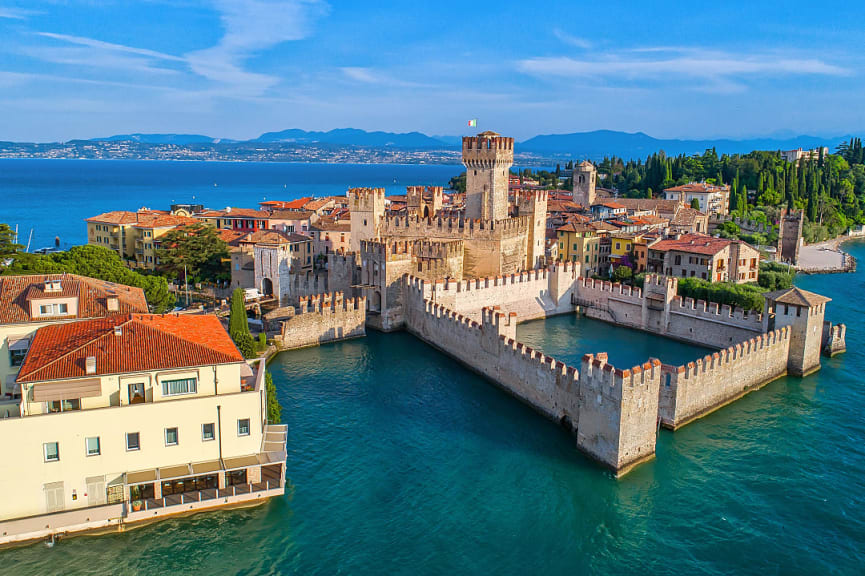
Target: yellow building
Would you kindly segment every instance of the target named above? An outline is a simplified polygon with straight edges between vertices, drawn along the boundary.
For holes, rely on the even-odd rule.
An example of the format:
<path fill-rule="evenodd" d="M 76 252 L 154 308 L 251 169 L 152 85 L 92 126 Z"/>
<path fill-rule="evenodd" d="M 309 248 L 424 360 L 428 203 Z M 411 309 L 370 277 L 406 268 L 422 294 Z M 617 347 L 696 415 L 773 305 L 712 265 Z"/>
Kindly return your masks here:
<path fill-rule="evenodd" d="M 154 269 L 158 262 L 155 251 L 158 247 L 158 238 L 177 227 L 197 223 L 197 219 L 160 211 L 142 209 L 136 212 L 124 211 L 107 212 L 87 219 L 87 232 L 88 244 L 101 246 L 112 249 L 133 268 Z"/>
<path fill-rule="evenodd" d="M 16 375 L 27 354 L 34 334 L 38 329 L 49 325 L 73 322 L 87 319 L 108 317 L 135 312 L 145 313 L 149 310 L 142 289 L 70 274 L 0 276 L 0 418 L 18 415 L 20 391 L 15 382 Z"/>
<path fill-rule="evenodd" d="M 285 426 L 268 426 L 264 362 L 251 367 L 243 358 L 215 316 L 126 314 L 71 323 L 47 325 L 37 331 L 16 380 L 21 389 L 20 416 L 0 420 L 0 434 L 7 439 L 2 450 L 4 462 L 14 462 L 15 473 L 0 475 L 0 544 L 42 538 L 53 534 L 112 527 L 215 507 L 256 503 L 284 492 Z"/>
<path fill-rule="evenodd" d="M 610 263 L 613 268 L 622 265 L 627 265 L 632 268 L 636 263 L 634 256 L 634 249 L 636 244 L 641 237 L 640 234 L 629 232 L 614 232 L 610 234 Z"/>
<path fill-rule="evenodd" d="M 589 225 L 583 224 L 569 223 L 557 229 L 558 245 L 558 261 L 580 262 L 583 275 L 590 276 L 596 272 L 599 264 L 600 256 L 600 239 L 595 229 Z"/>

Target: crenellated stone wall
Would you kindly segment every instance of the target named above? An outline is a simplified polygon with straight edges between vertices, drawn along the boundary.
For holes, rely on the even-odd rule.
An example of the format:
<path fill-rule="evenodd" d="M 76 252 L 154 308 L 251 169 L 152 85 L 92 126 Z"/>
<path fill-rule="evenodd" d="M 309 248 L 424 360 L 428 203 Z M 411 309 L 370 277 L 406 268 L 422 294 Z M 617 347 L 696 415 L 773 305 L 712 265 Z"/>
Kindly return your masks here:
<path fill-rule="evenodd" d="M 834 325 L 828 321 L 823 322 L 822 349 L 824 354 L 831 357 L 846 351 L 846 325 L 842 324 Z"/>
<path fill-rule="evenodd" d="M 659 418 L 665 427 L 676 429 L 786 374 L 790 343 L 790 328 L 784 328 L 749 339 L 682 366 L 663 365 L 659 403 Z"/>
<path fill-rule="evenodd" d="M 406 279 L 406 328 L 423 340 L 453 357 L 550 418 L 565 425 L 577 434 L 578 447 L 619 474 L 653 456 L 656 437 L 658 390 L 661 371 L 659 362 L 655 361 L 626 370 L 618 370 L 606 363 L 606 355 L 584 358 L 584 374 L 515 340 L 516 314 L 489 307 L 482 308 L 480 322 L 426 298 L 432 291 L 422 279 L 410 277 Z"/>
<path fill-rule="evenodd" d="M 365 336 L 366 299 L 362 297 L 345 299 L 342 293 L 337 292 L 299 298 L 299 307 L 287 307 L 284 317 L 269 318 L 269 323 L 278 322 L 281 326 L 280 333 L 274 338 L 279 348 L 285 350 L 318 345 L 323 343 Z"/>

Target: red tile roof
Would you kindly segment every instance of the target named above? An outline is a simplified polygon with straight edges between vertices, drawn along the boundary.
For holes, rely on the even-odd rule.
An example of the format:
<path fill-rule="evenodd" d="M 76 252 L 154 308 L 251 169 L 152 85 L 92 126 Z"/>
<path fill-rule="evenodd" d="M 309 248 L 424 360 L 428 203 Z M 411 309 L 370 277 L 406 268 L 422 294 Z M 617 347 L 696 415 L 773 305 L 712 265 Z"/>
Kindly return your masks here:
<path fill-rule="evenodd" d="M 239 243 L 250 244 L 283 244 L 312 241 L 310 237 L 294 233 L 289 233 L 276 230 L 260 230 L 250 233 L 240 240 Z"/>
<path fill-rule="evenodd" d="M 260 207 L 265 207 L 282 210 L 301 210 L 304 206 L 304 205 L 313 200 L 313 197 L 305 197 L 289 201 L 264 201 L 259 203 Z"/>
<path fill-rule="evenodd" d="M 114 374 L 242 362 L 243 358 L 216 316 L 210 315 L 165 315 L 129 314 L 121 316 L 46 326 L 37 331 L 17 378 L 17 382 L 27 382 L 86 377 L 86 357 L 96 357 L 96 375 Z M 115 326 L 120 327 L 120 335 L 115 334 Z"/>
<path fill-rule="evenodd" d="M 651 250 L 662 251 L 675 251 L 698 254 L 708 255 L 712 255 L 716 254 L 733 243 L 731 240 L 709 236 L 701 234 L 684 234 L 678 239 L 669 239 L 663 240 L 651 246 Z"/>
<path fill-rule="evenodd" d="M 693 182 L 665 189 L 663 191 L 698 193 L 707 193 L 728 191 L 730 187 L 726 185 L 722 186 L 718 186 L 702 182 Z"/>
<path fill-rule="evenodd" d="M 230 246 L 238 246 L 242 238 L 249 233 L 244 232 L 225 229 L 218 229 L 217 232 L 218 236 L 227 244 Z"/>
<path fill-rule="evenodd" d="M 31 322 L 29 298 L 67 297 L 74 296 L 78 298 L 78 314 L 72 318 L 84 319 L 104 317 L 135 312 L 146 313 L 148 310 L 143 289 L 71 274 L 41 274 L 36 275 L 0 276 L 0 324 L 11 324 Z M 60 292 L 46 293 L 44 287 L 48 280 L 59 280 L 61 284 Z M 108 311 L 108 299 L 115 296 L 118 298 L 118 311 Z"/>

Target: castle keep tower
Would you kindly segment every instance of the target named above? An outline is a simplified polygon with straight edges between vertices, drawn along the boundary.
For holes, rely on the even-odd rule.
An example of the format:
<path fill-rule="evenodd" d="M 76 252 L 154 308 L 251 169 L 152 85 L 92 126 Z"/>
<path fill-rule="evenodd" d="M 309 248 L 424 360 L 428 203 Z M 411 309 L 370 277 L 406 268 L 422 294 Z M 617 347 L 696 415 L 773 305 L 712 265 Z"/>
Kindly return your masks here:
<path fill-rule="evenodd" d="M 380 237 L 381 225 L 385 212 L 385 188 L 354 188 L 349 190 L 350 218 L 351 235 L 350 240 L 350 250 L 356 253 L 360 253 L 361 241 L 375 239 Z"/>
<path fill-rule="evenodd" d="M 465 218 L 498 221 L 508 218 L 508 192 L 509 170 L 513 163 L 513 154 L 514 138 L 503 137 L 493 131 L 486 131 L 474 137 L 464 137 L 462 144 L 463 163 L 467 170 Z"/>
<path fill-rule="evenodd" d="M 765 302 L 763 319 L 765 332 L 790 327 L 790 343 L 787 370 L 791 375 L 804 376 L 820 369 L 820 355 L 823 336 L 823 328 L 825 305 L 832 299 L 794 287 L 765 294 Z"/>
<path fill-rule="evenodd" d="M 587 208 L 591 206 L 595 201 L 597 173 L 595 166 L 590 162 L 584 161 L 574 167 L 573 176 L 573 201 Z"/>

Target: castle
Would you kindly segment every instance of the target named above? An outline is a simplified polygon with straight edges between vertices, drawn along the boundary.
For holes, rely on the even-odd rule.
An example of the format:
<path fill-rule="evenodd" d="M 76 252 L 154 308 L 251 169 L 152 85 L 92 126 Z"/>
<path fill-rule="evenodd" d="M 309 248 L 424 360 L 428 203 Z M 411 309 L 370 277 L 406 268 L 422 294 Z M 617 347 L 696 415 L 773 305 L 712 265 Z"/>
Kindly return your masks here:
<path fill-rule="evenodd" d="M 654 457 L 659 426 L 674 430 L 784 375 L 806 376 L 819 368 L 821 351 L 830 355 L 845 351 L 845 327 L 823 321 L 828 298 L 795 288 L 767 294 L 762 314 L 679 297 L 676 278 L 649 274 L 642 289 L 583 278 L 580 262 L 546 263 L 543 256 L 547 197 L 544 191 L 519 192 L 512 200 L 508 196 L 508 171 L 513 162 L 513 139 L 491 132 L 463 138 L 462 152 L 467 174 L 464 211 L 444 211 L 441 188 L 413 186 L 407 190 L 405 213 L 388 212 L 383 189 L 350 189 L 351 253 L 329 255 L 327 285 L 335 293 L 300 302 L 300 313 L 288 310 L 280 335 L 282 341 L 303 345 L 362 335 L 361 322 L 381 331 L 405 330 L 454 358 L 573 432 L 578 448 L 619 475 Z M 516 340 L 516 323 L 566 313 L 581 313 L 599 320 L 713 348 L 714 353 L 681 366 L 664 365 L 655 358 L 630 368 L 614 368 L 601 350 L 584 355 L 580 366 L 569 366 Z M 593 167 L 580 165 L 575 169 L 574 195 L 591 204 L 596 176 Z"/>

